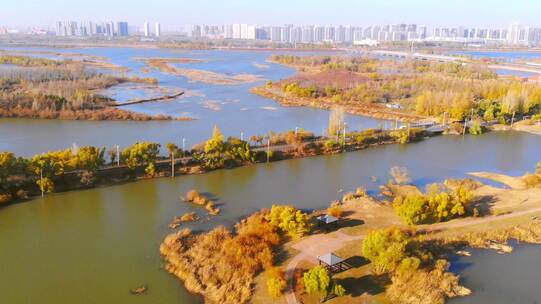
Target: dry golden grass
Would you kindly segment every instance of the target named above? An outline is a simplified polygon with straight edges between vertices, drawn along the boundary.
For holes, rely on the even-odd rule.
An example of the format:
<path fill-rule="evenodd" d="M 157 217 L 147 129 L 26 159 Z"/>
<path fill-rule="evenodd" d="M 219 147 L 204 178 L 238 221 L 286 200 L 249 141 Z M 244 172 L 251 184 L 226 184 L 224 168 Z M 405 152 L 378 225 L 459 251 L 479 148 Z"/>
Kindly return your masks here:
<path fill-rule="evenodd" d="M 167 236 L 159 249 L 166 262 L 166 270 L 183 280 L 186 288 L 192 292 L 203 295 L 207 303 L 230 303 L 235 304 L 248 302 L 252 294 L 252 285 L 256 274 L 265 268 L 272 267 L 274 260 L 273 248 L 279 244 L 281 240 L 275 228 L 265 218 L 267 212 L 261 212 L 253 215 L 236 225 L 236 235 L 223 227 L 219 227 L 207 233 L 199 235 L 192 235 L 191 231 L 186 229 Z"/>

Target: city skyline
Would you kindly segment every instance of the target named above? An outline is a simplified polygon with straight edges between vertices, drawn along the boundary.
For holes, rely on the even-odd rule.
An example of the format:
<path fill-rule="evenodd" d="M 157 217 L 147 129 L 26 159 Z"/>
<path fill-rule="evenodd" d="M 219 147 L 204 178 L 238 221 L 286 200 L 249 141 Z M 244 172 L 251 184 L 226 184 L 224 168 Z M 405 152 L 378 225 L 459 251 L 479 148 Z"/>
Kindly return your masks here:
<path fill-rule="evenodd" d="M 147 20 L 155 20 L 161 24 L 162 30 L 177 30 L 184 25 L 200 24 L 248 23 L 253 24 L 349 24 L 359 26 L 366 26 L 371 24 L 414 23 L 430 26 L 449 26 L 458 24 L 466 26 L 504 26 L 514 22 L 537 26 L 541 25 L 536 12 L 541 11 L 541 3 L 531 0 L 520 0 L 510 5 L 508 1 L 501 0 L 472 2 L 464 0 L 459 0 L 448 3 L 425 0 L 402 1 L 398 0 L 374 1 L 357 1 L 339 0 L 331 2 L 322 0 L 295 0 L 291 1 L 277 0 L 270 2 L 252 3 L 242 0 L 234 0 L 225 2 L 216 0 L 203 0 L 196 3 L 165 0 L 154 1 L 151 6 L 147 1 L 136 0 L 132 1 L 123 0 L 115 1 L 96 0 L 92 2 L 76 3 L 65 0 L 50 0 L 37 3 L 29 0 L 20 0 L 15 3 L 9 2 L 2 4 L 0 15 L 0 24 L 6 26 L 43 26 L 52 28 L 57 20 L 82 20 L 101 19 L 117 21 L 125 20 L 133 24 L 142 24 Z"/>

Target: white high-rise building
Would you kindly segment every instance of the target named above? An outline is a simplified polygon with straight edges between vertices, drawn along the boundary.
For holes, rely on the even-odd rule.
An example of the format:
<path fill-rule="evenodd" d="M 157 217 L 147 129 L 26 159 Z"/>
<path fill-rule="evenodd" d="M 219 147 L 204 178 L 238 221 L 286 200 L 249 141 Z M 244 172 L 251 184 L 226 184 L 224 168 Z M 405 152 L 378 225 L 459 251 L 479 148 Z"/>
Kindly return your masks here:
<path fill-rule="evenodd" d="M 144 35 L 145 37 L 149 37 L 150 35 L 150 29 L 149 24 L 148 22 L 144 22 Z"/>
<path fill-rule="evenodd" d="M 275 42 L 279 42 L 282 41 L 282 28 L 278 26 L 272 26 L 270 29 L 270 40 Z"/>
<path fill-rule="evenodd" d="M 241 24 L 233 24 L 233 33 L 232 38 L 235 39 L 241 39 Z"/>
<path fill-rule="evenodd" d="M 520 34 L 522 29 L 521 25 L 517 23 L 512 23 L 514 24 L 511 24 L 508 32 L 508 36 L 507 38 L 509 43 L 514 44 L 518 44 L 520 40 Z"/>
<path fill-rule="evenodd" d="M 156 37 L 160 37 L 161 35 L 161 27 L 159 22 L 156 22 L 155 25 L 155 35 Z"/>
<path fill-rule="evenodd" d="M 233 26 L 232 24 L 228 24 L 224 26 L 224 37 L 227 39 L 232 39 L 233 37 Z"/>

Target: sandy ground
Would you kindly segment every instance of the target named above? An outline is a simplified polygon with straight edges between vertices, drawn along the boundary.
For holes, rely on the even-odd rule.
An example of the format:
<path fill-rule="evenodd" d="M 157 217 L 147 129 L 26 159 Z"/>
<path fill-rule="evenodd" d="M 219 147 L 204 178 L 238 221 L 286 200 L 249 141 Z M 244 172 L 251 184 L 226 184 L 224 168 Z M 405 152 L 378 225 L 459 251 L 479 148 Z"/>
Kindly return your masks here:
<path fill-rule="evenodd" d="M 511 188 L 512 189 L 526 189 L 526 185 L 523 180 L 519 177 L 514 177 L 501 174 L 486 172 L 472 172 L 467 174 L 475 177 L 482 178 L 498 182 L 503 184 Z"/>

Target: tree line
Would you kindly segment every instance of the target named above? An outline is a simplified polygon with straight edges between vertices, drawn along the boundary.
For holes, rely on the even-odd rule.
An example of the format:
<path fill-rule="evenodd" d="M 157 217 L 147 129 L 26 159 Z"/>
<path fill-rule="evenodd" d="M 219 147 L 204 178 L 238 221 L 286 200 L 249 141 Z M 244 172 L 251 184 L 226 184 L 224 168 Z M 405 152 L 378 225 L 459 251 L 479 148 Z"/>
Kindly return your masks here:
<path fill-rule="evenodd" d="M 346 107 L 366 104 L 399 103 L 403 110 L 412 113 L 461 121 L 467 118 L 477 118 L 487 121 L 509 122 L 513 115 L 522 116 L 538 115 L 541 111 L 541 87 L 524 82 L 516 78 L 500 78 L 483 64 L 440 63 L 414 60 L 399 62 L 362 58 L 321 56 L 303 57 L 283 55 L 270 57 L 273 61 L 285 64 L 315 69 L 318 73 L 305 73 L 300 77 L 294 77 L 275 83 L 269 83 L 268 86 L 280 88 L 287 96 L 317 99 Z M 357 80 L 355 85 L 347 86 L 342 83 L 348 79 L 334 79 L 335 84 L 320 80 L 332 76 L 334 70 L 353 71 L 355 75 L 367 76 Z M 369 66 L 369 68 L 350 68 L 351 65 Z"/>
<path fill-rule="evenodd" d="M 13 200 L 27 198 L 30 194 L 55 192 L 58 185 L 65 186 L 66 182 L 75 180 L 83 187 L 93 186 L 99 181 L 98 170 L 124 165 L 132 172 L 140 172 L 149 177 L 153 177 L 159 174 L 157 166 L 158 161 L 171 166 L 171 177 L 175 174 L 175 165 L 181 159 L 185 159 L 185 165 L 199 166 L 203 171 L 235 167 L 258 162 L 272 161 L 307 155 L 331 154 L 353 149 L 357 149 L 380 143 L 405 143 L 422 139 L 425 131 L 413 128 L 392 130 L 370 129 L 362 131 L 347 131 L 341 118 L 333 118 L 329 123 L 328 136 L 315 137 L 313 133 L 300 129 L 279 133 L 271 132 L 266 136 L 252 136 L 249 141 L 234 137 L 225 138 L 219 128 L 214 127 L 211 138 L 200 144 L 195 145 L 189 150 L 184 150 L 173 143 L 165 144 L 168 156 L 161 155 L 162 145 L 154 142 L 138 142 L 121 150 L 120 148 L 109 149 L 91 146 L 77 147 L 75 144 L 72 148 L 39 154 L 29 158 L 18 157 L 10 152 L 0 152 L 0 203 L 7 203 Z M 271 150 L 270 146 L 286 145 L 286 150 Z M 68 173 L 70 180 L 65 180 Z M 260 149 L 254 150 L 254 145 Z"/>

